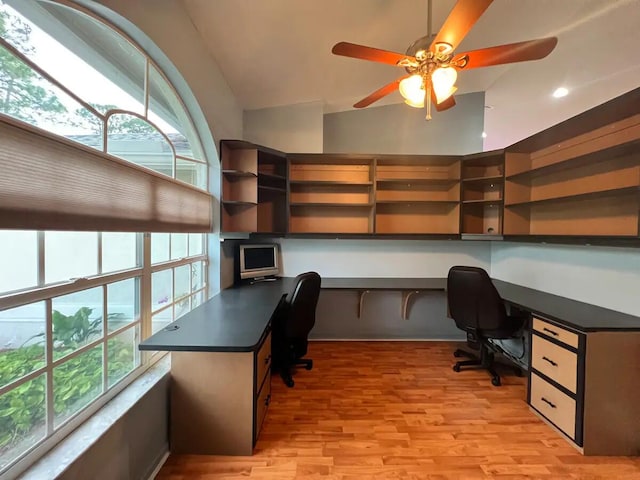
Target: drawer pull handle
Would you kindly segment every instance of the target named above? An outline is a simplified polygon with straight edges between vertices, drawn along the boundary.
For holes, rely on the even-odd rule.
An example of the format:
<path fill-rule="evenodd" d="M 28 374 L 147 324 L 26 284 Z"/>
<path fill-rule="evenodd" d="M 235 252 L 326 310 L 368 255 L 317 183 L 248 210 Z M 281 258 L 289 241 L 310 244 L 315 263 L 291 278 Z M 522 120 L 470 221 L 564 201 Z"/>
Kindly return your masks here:
<path fill-rule="evenodd" d="M 558 366 L 558 364 L 552 360 L 545 356 L 543 356 L 542 359 L 543 360 L 547 361 L 549 363 L 553 366 Z"/>
<path fill-rule="evenodd" d="M 556 405 L 551 402 L 545 398 L 543 397 L 541 397 L 541 400 L 546 403 L 552 408 L 557 408 Z"/>
<path fill-rule="evenodd" d="M 271 396 L 269 393 L 265 399 L 264 404 L 265 402 L 265 406 L 269 406 L 270 404 Z"/>
<path fill-rule="evenodd" d="M 265 358 L 264 363 L 266 365 L 268 365 L 269 364 L 271 359 L 271 355 L 269 355 Z"/>
<path fill-rule="evenodd" d="M 543 331 L 545 331 L 553 335 L 554 336 L 558 336 L 559 334 L 555 331 L 552 330 L 545 327 L 543 327 Z"/>

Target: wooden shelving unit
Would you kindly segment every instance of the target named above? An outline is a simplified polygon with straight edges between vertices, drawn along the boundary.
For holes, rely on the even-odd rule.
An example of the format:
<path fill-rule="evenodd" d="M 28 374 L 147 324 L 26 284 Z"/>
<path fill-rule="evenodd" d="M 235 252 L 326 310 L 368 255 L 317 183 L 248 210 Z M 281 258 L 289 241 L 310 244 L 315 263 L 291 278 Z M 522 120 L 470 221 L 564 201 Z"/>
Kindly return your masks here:
<path fill-rule="evenodd" d="M 640 189 L 640 113 L 587 131 L 553 144 L 545 144 L 539 141 L 530 152 L 517 143 L 512 152 L 507 149 L 506 158 L 505 205 L 505 235 L 619 236 L 637 237 L 639 233 Z"/>
<path fill-rule="evenodd" d="M 504 151 L 493 151 L 478 154 L 465 156 L 462 162 L 461 197 L 461 234 L 488 235 L 486 236 L 498 235 L 502 234 L 502 221 L 504 174 Z"/>
<path fill-rule="evenodd" d="M 443 235 L 490 239 L 555 237 L 553 241 L 572 242 L 590 241 L 605 244 L 640 242 L 640 92 L 638 88 L 508 147 L 504 150 L 457 156 L 326 154 L 287 154 L 242 141 L 221 141 L 222 183 L 221 215 L 223 232 L 364 236 Z"/>
<path fill-rule="evenodd" d="M 373 161 L 371 157 L 355 155 L 333 155 L 310 154 L 308 155 L 289 155 L 289 233 L 373 233 L 374 206 L 373 201 Z"/>
<path fill-rule="evenodd" d="M 286 219 L 287 209 L 287 178 L 286 157 L 283 153 L 242 141 L 221 141 L 222 186 L 221 231 L 227 233 L 251 233 L 255 232 L 274 233 L 285 233 L 287 225 Z"/>
<path fill-rule="evenodd" d="M 459 234 L 460 168 L 460 157 L 450 156 L 388 155 L 377 157 L 375 171 L 376 188 L 375 193 L 376 205 L 375 232 L 381 234 Z"/>

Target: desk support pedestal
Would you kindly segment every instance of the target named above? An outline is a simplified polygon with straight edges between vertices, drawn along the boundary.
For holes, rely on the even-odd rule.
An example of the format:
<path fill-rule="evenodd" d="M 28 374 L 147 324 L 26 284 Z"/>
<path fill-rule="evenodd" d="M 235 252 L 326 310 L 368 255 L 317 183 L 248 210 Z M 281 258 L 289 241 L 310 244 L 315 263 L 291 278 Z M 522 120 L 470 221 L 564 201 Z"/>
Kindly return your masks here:
<path fill-rule="evenodd" d="M 172 453 L 189 454 L 251 455 L 253 447 L 253 411 L 254 357 L 253 352 L 187 352 L 173 351 L 171 362 L 171 431 L 170 448 Z"/>

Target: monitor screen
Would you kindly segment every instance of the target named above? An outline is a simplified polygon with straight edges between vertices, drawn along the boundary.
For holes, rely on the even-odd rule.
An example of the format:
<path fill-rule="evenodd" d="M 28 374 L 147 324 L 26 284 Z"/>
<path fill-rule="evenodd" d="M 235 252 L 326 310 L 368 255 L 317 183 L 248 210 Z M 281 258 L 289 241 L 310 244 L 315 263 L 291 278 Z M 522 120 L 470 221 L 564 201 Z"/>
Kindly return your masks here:
<path fill-rule="evenodd" d="M 239 256 L 240 278 L 244 279 L 275 276 L 279 275 L 278 254 L 278 248 L 277 244 L 257 244 L 255 245 L 240 245 L 239 250 Z"/>
<path fill-rule="evenodd" d="M 275 266 L 275 252 L 273 247 L 266 247 L 262 248 L 257 248 L 245 249 L 244 257 L 245 270 L 261 269 Z"/>

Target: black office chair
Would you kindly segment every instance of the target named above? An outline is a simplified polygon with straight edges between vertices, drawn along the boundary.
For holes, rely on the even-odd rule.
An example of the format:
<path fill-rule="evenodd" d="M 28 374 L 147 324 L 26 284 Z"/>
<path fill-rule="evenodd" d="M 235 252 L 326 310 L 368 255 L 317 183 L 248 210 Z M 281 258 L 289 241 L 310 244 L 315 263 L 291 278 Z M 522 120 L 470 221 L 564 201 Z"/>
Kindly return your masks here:
<path fill-rule="evenodd" d="M 462 266 L 454 266 L 449 271 L 447 281 L 447 295 L 449 314 L 454 320 L 458 328 L 464 330 L 467 335 L 467 344 L 472 348 L 481 352 L 479 357 L 469 352 L 459 349 L 454 352 L 455 357 L 468 357 L 472 360 L 458 361 L 453 367 L 454 371 L 459 372 L 463 366 L 476 366 L 488 370 L 492 378 L 491 383 L 498 387 L 501 383 L 500 377 L 494 368 L 494 352 L 488 339 L 503 339 L 512 338 L 522 327 L 527 317 L 522 316 L 508 316 L 504 303 L 486 271 L 481 268 Z M 520 368 L 514 367 L 517 374 L 520 374 Z"/>
<path fill-rule="evenodd" d="M 289 387 L 293 387 L 292 368 L 298 365 L 302 365 L 308 370 L 313 369 L 313 360 L 302 358 L 307 352 L 308 340 L 308 335 L 315 323 L 315 314 L 320 291 L 321 277 L 317 272 L 307 272 L 296 276 L 294 288 L 278 306 L 272 318 L 272 352 L 274 369 L 278 369 L 285 384 Z"/>

